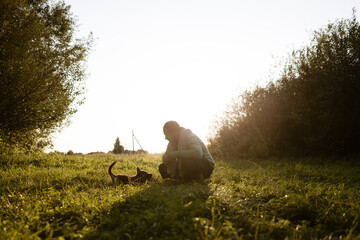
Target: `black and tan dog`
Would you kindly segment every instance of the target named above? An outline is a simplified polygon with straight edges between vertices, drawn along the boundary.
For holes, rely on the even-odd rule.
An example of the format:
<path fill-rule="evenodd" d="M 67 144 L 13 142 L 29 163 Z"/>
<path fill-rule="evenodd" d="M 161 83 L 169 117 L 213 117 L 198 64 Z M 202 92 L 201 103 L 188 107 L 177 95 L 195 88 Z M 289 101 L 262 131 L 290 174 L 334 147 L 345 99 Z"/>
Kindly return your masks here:
<path fill-rule="evenodd" d="M 108 172 L 113 182 L 113 184 L 118 184 L 141 183 L 145 183 L 146 181 L 151 179 L 152 175 L 153 174 L 150 174 L 145 171 L 140 170 L 139 166 L 138 168 L 137 166 L 137 174 L 132 176 L 123 174 L 116 175 L 111 172 L 112 167 L 117 163 L 115 162 L 113 162 L 110 166 L 109 165 Z"/>

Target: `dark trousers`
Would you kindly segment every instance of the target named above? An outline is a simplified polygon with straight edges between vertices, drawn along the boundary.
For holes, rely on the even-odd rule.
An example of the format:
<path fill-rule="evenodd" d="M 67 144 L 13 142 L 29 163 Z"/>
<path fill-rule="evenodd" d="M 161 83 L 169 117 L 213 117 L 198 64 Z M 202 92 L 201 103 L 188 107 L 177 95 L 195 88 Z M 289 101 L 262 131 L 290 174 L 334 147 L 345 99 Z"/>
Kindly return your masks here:
<path fill-rule="evenodd" d="M 190 179 L 188 180 L 196 179 L 199 175 L 201 173 L 204 179 L 209 178 L 212 173 L 214 168 L 213 167 L 209 162 L 209 161 L 204 158 L 200 159 L 188 158 L 182 158 L 177 161 L 181 161 L 181 170 L 184 175 L 185 179 Z M 167 172 L 167 168 L 165 164 L 163 164 L 163 163 L 159 165 L 159 171 L 163 179 L 168 178 L 170 178 L 170 176 Z M 177 173 L 175 178 L 179 178 L 179 170 L 177 167 Z"/>

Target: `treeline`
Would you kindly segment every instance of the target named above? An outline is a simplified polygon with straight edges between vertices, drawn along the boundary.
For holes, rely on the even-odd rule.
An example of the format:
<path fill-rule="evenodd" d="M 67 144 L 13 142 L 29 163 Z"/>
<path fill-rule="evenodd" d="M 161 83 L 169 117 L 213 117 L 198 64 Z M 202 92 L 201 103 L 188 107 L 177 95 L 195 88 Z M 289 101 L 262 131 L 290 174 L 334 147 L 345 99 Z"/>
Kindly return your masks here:
<path fill-rule="evenodd" d="M 118 154 L 147 154 L 149 153 L 145 150 L 141 149 L 136 150 L 131 150 L 125 149 L 123 145 L 120 144 L 120 140 L 118 136 L 115 141 L 113 150 L 111 151 L 109 151 L 109 153 Z"/>
<path fill-rule="evenodd" d="M 360 25 L 356 18 L 354 9 L 352 18 L 338 20 L 314 32 L 308 45 L 291 53 L 283 66 L 281 74 L 276 80 L 268 83 L 265 87 L 257 86 L 255 89 L 243 92 L 236 97 L 227 111 L 218 121 L 214 128 L 213 136 L 209 140 L 211 153 L 232 156 L 286 156 L 339 155 L 358 154 L 360 149 Z"/>
<path fill-rule="evenodd" d="M 118 137 L 117 136 L 114 145 L 113 150 L 106 152 L 109 154 L 123 154 L 127 155 L 134 154 L 148 154 L 148 151 L 141 149 L 135 150 L 131 150 L 125 149 L 123 145 L 120 144 L 120 138 Z M 74 152 L 71 150 L 70 149 L 67 153 L 63 153 L 58 151 L 55 151 L 54 153 L 62 155 L 85 155 L 82 153 L 78 153 Z M 106 154 L 105 152 L 99 151 L 95 151 L 97 152 L 92 152 L 85 154 L 87 155 L 102 154 Z"/>
<path fill-rule="evenodd" d="M 147 154 L 149 153 L 145 150 L 137 149 L 139 150 L 131 150 L 125 149 L 123 152 L 119 153 L 115 153 L 112 151 L 108 151 L 107 153 L 102 151 L 90 152 L 85 154 L 80 152 L 74 152 L 71 150 L 65 153 L 57 151 L 52 152 L 52 154 L 67 155 L 71 155 L 69 156 L 76 155 L 97 155 L 112 154 L 134 155 L 142 155 Z"/>

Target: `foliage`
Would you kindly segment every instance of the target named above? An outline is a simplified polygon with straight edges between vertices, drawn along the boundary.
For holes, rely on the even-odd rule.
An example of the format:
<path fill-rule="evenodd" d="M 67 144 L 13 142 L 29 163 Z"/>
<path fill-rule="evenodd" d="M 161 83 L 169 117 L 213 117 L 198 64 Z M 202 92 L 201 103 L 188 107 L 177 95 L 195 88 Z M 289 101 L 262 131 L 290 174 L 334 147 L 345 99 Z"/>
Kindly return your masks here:
<path fill-rule="evenodd" d="M 266 160 L 248 159 L 232 159 L 232 161 L 217 161 L 211 180 L 202 184 L 194 183 L 182 184 L 161 180 L 157 168 L 161 161 L 161 155 L 136 155 L 122 156 L 111 154 L 72 156 L 54 154 L 20 155 L 4 155 L 0 156 L 0 233 L 3 239 L 169 239 L 360 239 L 360 216 L 359 159 L 317 159 L 311 158 L 295 159 L 270 159 Z M 135 174 L 137 166 L 154 174 L 154 178 L 146 185 L 122 185 L 113 187 L 106 168 L 114 161 L 118 161 L 113 170 L 116 173 Z"/>
<path fill-rule="evenodd" d="M 213 136 L 210 140 L 210 147 L 213 153 L 236 155 L 268 156 L 273 155 L 316 155 L 337 154 L 342 155 L 359 153 L 360 137 L 360 69 L 360 25 L 356 18 L 354 9 L 353 18 L 338 20 L 313 33 L 313 37 L 309 45 L 292 53 L 287 60 L 280 78 L 264 87 L 258 86 L 254 89 L 240 94 L 216 125 Z"/>
<path fill-rule="evenodd" d="M 124 152 L 124 148 L 121 144 L 120 146 L 120 142 L 119 137 L 117 137 L 115 143 L 114 142 L 114 147 L 112 151 L 112 153 L 117 154 L 125 153 Z"/>
<path fill-rule="evenodd" d="M 50 133 L 64 124 L 76 112 L 77 106 L 81 104 L 83 100 L 82 95 L 84 91 L 83 83 L 85 76 L 85 67 L 84 63 L 91 46 L 92 39 L 91 35 L 85 39 L 75 39 L 76 22 L 70 11 L 70 7 L 63 2 L 50 3 L 46 0 L 1 0 L 0 5 L 0 137 L 5 143 L 21 146 L 31 147 L 36 145 L 40 148 L 47 142 L 38 143 L 48 137 Z"/>

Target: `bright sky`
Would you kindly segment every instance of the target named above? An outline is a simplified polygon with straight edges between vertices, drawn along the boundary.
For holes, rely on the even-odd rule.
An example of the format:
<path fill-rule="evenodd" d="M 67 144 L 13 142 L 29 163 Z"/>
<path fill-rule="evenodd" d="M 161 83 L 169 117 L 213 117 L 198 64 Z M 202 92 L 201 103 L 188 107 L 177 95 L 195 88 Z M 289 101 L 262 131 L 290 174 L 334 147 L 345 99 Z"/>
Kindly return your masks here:
<path fill-rule="evenodd" d="M 80 36 L 86 36 L 91 30 L 95 38 L 95 46 L 89 57 L 87 71 L 89 76 L 86 82 L 87 91 L 85 104 L 81 105 L 78 112 L 73 116 L 71 125 L 55 136 L 54 149 L 65 152 L 71 149 L 75 152 L 111 151 L 117 136 L 124 147 L 132 150 L 132 129 L 143 148 L 151 153 L 164 152 L 167 144 L 162 131 L 163 124 L 169 120 L 177 120 L 181 126 L 190 129 L 206 142 L 213 120 L 225 110 L 225 106 L 236 93 L 250 88 L 257 84 L 267 82 L 275 64 L 293 50 L 309 42 L 312 32 L 336 19 L 350 18 L 354 7 L 360 12 L 360 0 L 264 0 L 260 1 L 238 0 L 65 0 L 78 19 Z M 134 149 L 140 149 L 137 144 Z"/>

